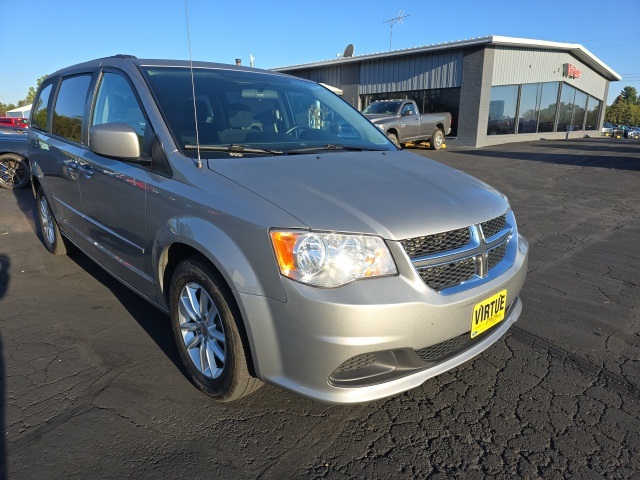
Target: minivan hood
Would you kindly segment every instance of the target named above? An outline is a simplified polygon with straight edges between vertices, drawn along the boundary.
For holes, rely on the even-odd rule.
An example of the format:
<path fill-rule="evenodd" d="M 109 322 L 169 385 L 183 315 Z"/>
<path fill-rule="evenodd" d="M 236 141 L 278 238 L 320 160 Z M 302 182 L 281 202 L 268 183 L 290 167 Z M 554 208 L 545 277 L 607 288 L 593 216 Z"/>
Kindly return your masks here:
<path fill-rule="evenodd" d="M 440 232 L 476 224 L 504 214 L 509 207 L 505 197 L 484 183 L 466 174 L 420 156 L 402 151 L 368 152 L 349 152 L 340 151 L 306 155 L 295 155 L 275 157 L 212 159 L 208 160 L 209 168 L 252 191 L 286 211 L 310 228 L 318 230 L 377 234 L 387 239 L 396 240 Z M 268 225 L 284 228 L 292 225 Z"/>

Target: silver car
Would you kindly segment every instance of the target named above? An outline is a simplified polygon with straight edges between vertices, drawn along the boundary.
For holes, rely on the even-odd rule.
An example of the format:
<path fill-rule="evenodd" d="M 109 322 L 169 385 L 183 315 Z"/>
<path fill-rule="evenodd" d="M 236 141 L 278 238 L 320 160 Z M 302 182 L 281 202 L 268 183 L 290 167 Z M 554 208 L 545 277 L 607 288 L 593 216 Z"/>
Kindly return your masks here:
<path fill-rule="evenodd" d="M 45 246 L 56 255 L 77 247 L 135 292 L 169 315 L 178 349 L 192 384 L 219 401 L 232 401 L 250 393 L 266 382 L 316 400 L 335 403 L 365 402 L 403 392 L 477 355 L 498 340 L 519 317 L 522 307 L 519 295 L 527 269 L 528 243 L 521 237 L 506 197 L 482 182 L 443 165 L 397 149 L 383 133 L 339 97 L 316 83 L 270 72 L 218 64 L 139 59 L 121 55 L 80 64 L 54 73 L 42 83 L 32 109 L 29 148 L 33 184 Z"/>

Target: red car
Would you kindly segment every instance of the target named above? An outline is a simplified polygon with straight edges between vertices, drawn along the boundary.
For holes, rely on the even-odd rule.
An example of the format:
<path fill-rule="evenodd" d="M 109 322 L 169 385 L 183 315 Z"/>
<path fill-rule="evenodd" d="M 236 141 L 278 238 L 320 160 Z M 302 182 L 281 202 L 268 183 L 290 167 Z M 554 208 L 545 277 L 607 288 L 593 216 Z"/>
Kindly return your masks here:
<path fill-rule="evenodd" d="M 0 126 L 20 127 L 25 129 L 28 128 L 28 119 L 20 117 L 0 117 Z"/>

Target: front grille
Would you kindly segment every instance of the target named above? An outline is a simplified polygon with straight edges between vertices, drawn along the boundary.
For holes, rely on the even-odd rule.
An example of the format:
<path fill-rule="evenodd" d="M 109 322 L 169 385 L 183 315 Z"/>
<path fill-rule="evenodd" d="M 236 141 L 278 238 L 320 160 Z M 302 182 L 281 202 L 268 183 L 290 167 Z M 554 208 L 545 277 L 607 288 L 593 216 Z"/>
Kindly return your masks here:
<path fill-rule="evenodd" d="M 337 368 L 335 372 L 344 372 L 364 368 L 374 363 L 376 357 L 375 353 L 369 353 L 367 354 L 362 354 L 351 358 L 344 362 Z"/>
<path fill-rule="evenodd" d="M 465 348 L 474 341 L 470 336 L 469 332 L 468 332 L 453 338 L 425 348 L 416 351 L 417 355 L 424 361 L 430 363 L 439 361 L 456 352 Z"/>
<path fill-rule="evenodd" d="M 410 258 L 417 258 L 433 254 L 457 249 L 466 246 L 469 242 L 471 238 L 469 228 L 462 228 L 454 230 L 427 236 L 417 237 L 400 241 Z"/>
<path fill-rule="evenodd" d="M 401 240 L 402 245 L 424 283 L 438 293 L 472 280 L 465 288 L 470 288 L 476 282 L 480 282 L 491 275 L 491 270 L 501 263 L 506 257 L 512 227 L 507 213 L 482 223 L 441 233 Z"/>
<path fill-rule="evenodd" d="M 486 222 L 484 222 L 480 225 L 485 238 L 489 238 L 498 233 L 505 227 L 506 223 L 506 215 L 502 215 Z"/>
<path fill-rule="evenodd" d="M 430 268 L 418 269 L 418 273 L 422 279 L 428 286 L 437 291 L 440 291 L 446 288 L 457 285 L 472 278 L 477 272 L 476 262 L 474 258 L 467 258 L 460 261 L 453 262 L 448 264 L 435 266 Z"/>

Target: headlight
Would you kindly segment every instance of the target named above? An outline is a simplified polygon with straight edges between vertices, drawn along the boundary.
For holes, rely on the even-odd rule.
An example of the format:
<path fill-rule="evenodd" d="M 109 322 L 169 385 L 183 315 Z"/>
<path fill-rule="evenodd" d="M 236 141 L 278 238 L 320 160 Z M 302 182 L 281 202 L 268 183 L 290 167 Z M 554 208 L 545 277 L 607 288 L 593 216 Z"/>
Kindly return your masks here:
<path fill-rule="evenodd" d="M 280 272 L 285 276 L 303 283 L 321 287 L 337 287 L 364 278 L 397 274 L 396 266 L 387 247 L 382 238 L 374 236 L 287 230 L 271 230 L 270 235 Z"/>

